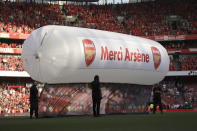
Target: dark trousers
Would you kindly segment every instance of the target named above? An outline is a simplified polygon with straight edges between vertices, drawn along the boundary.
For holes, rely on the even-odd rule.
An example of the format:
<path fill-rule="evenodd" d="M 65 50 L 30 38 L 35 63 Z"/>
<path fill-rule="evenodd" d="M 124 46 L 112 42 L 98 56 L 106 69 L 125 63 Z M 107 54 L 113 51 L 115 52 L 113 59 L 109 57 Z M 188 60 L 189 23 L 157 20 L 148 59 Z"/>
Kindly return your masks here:
<path fill-rule="evenodd" d="M 93 99 L 93 115 L 95 116 L 99 116 L 100 114 L 100 104 L 101 100 L 99 99 Z"/>
<path fill-rule="evenodd" d="M 153 103 L 154 104 L 153 111 L 154 114 L 157 109 L 157 105 L 158 105 L 161 112 L 163 112 L 163 107 L 160 99 L 155 99 Z"/>
<path fill-rule="evenodd" d="M 31 103 L 30 106 L 30 118 L 32 118 L 33 114 L 34 110 L 35 112 L 35 117 L 38 118 L 38 103 Z"/>

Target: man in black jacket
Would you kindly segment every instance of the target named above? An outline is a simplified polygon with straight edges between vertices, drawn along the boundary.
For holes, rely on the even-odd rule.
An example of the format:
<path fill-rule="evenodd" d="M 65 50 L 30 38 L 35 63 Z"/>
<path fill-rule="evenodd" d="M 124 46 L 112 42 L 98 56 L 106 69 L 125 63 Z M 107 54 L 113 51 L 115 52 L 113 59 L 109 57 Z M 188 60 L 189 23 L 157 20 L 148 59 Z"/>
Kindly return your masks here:
<path fill-rule="evenodd" d="M 163 107 L 161 101 L 161 96 L 162 90 L 159 84 L 156 84 L 153 89 L 153 102 L 154 106 L 153 111 L 154 115 L 157 108 L 157 104 L 158 105 L 161 112 L 162 114 L 163 112 Z"/>
<path fill-rule="evenodd" d="M 37 119 L 38 117 L 38 91 L 36 86 L 36 82 L 35 81 L 30 89 L 30 119 L 32 119 L 33 113 L 35 110 L 35 115 Z"/>
<path fill-rule="evenodd" d="M 92 94 L 93 108 L 93 113 L 94 117 L 96 117 L 100 115 L 100 104 L 102 97 L 100 86 L 99 77 L 97 74 L 94 78 L 94 80 L 95 81 L 91 82 Z"/>

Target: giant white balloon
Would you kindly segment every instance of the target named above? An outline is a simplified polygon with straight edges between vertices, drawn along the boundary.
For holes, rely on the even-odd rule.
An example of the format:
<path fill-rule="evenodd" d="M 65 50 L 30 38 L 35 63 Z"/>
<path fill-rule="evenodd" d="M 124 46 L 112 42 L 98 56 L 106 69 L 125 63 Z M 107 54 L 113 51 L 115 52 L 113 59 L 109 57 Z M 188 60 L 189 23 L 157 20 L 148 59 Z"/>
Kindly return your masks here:
<path fill-rule="evenodd" d="M 34 80 L 44 83 L 54 84 L 61 83 L 84 83 L 91 82 L 95 75 L 99 75 L 101 82 L 118 83 L 127 83 L 147 85 L 155 84 L 163 79 L 168 71 L 169 65 L 169 58 L 167 52 L 163 46 L 156 42 L 148 39 L 117 33 L 84 28 L 51 25 L 42 27 L 33 31 L 25 41 L 23 47 L 22 56 L 24 69 L 27 71 Z"/>

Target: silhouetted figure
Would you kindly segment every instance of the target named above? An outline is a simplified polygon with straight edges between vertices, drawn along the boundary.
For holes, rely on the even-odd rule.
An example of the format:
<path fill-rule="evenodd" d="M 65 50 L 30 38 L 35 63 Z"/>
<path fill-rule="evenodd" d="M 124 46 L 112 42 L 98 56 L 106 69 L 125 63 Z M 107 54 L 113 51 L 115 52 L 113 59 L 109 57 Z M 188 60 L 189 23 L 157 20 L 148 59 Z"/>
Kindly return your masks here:
<path fill-rule="evenodd" d="M 153 90 L 153 102 L 154 106 L 153 111 L 154 115 L 156 110 L 157 110 L 157 105 L 158 105 L 161 112 L 162 114 L 163 112 L 163 107 L 161 101 L 161 95 L 162 91 L 160 86 L 158 85 L 160 84 L 156 84 Z"/>
<path fill-rule="evenodd" d="M 38 91 L 35 83 L 33 83 L 32 87 L 30 89 L 30 119 L 32 119 L 33 113 L 35 110 L 35 117 L 38 118 Z"/>
<path fill-rule="evenodd" d="M 93 108 L 93 113 L 94 117 L 96 117 L 100 115 L 100 104 L 102 97 L 100 86 L 99 77 L 97 74 L 94 78 L 94 80 L 95 81 L 91 82 L 92 94 Z"/>

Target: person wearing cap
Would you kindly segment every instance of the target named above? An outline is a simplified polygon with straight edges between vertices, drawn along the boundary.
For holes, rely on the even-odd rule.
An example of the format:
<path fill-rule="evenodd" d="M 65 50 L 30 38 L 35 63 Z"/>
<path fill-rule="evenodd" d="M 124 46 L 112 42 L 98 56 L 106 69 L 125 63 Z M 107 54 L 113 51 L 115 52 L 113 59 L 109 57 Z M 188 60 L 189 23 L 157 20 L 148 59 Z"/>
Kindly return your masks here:
<path fill-rule="evenodd" d="M 102 97 L 100 86 L 99 77 L 97 74 L 94 78 L 94 80 L 95 81 L 91 82 L 92 94 L 93 108 L 93 113 L 94 117 L 98 117 L 100 114 L 100 105 Z"/>
<path fill-rule="evenodd" d="M 31 120 L 34 112 L 35 110 L 35 117 L 38 118 L 38 90 L 36 86 L 37 83 L 35 81 L 32 85 L 32 87 L 30 89 L 30 118 Z"/>
<path fill-rule="evenodd" d="M 154 103 L 153 111 L 154 115 L 156 110 L 157 110 L 157 105 L 158 105 L 161 112 L 162 114 L 163 112 L 163 107 L 161 101 L 161 95 L 162 91 L 160 85 L 158 84 L 156 84 L 153 89 L 153 105 Z"/>

